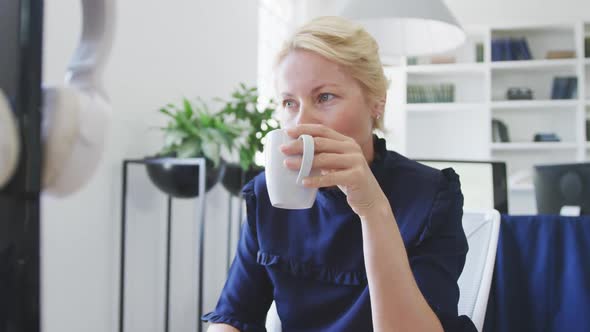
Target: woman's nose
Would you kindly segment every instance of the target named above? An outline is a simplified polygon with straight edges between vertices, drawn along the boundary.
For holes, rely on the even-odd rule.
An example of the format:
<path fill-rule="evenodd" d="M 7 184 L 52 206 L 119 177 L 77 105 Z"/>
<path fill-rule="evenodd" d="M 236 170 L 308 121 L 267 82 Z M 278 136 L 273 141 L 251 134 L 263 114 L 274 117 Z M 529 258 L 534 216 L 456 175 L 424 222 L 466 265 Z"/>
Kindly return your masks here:
<path fill-rule="evenodd" d="M 297 125 L 304 124 L 315 124 L 317 123 L 317 119 L 315 119 L 314 114 L 314 110 L 310 107 L 301 106 L 297 116 L 296 123 Z"/>

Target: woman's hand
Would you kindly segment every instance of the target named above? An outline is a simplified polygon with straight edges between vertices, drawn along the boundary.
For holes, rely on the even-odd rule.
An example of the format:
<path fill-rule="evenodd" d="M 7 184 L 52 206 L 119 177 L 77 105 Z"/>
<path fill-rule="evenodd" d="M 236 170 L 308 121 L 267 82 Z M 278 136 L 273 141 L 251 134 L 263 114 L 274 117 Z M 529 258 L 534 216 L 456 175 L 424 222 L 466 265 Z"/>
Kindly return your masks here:
<path fill-rule="evenodd" d="M 355 140 L 325 126 L 316 124 L 305 124 L 286 130 L 290 137 L 296 138 L 303 134 L 308 134 L 314 138 L 315 152 L 312 168 L 321 170 L 321 175 L 304 178 L 304 186 L 315 188 L 337 186 L 346 194 L 347 200 L 353 211 L 361 217 L 365 217 L 376 208 L 388 203 L 386 197 L 375 178 L 359 145 Z M 303 151 L 303 143 L 300 139 L 281 147 L 281 151 L 287 155 L 301 155 Z M 286 159 L 285 166 L 293 170 L 299 170 L 301 163 L 301 156 Z"/>

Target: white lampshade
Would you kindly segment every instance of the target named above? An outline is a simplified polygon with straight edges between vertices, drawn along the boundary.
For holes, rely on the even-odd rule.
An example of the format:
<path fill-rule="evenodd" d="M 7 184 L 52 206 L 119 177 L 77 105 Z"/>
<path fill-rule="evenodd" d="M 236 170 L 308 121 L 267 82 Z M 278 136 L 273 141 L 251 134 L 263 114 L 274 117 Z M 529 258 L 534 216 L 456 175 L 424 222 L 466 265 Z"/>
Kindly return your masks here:
<path fill-rule="evenodd" d="M 401 56 L 414 56 L 438 54 L 451 50 L 461 45 L 465 40 L 465 33 L 442 0 L 350 0 L 341 12 L 340 15 L 354 20 L 362 24 L 373 36 L 379 44 L 382 58 L 393 58 Z"/>

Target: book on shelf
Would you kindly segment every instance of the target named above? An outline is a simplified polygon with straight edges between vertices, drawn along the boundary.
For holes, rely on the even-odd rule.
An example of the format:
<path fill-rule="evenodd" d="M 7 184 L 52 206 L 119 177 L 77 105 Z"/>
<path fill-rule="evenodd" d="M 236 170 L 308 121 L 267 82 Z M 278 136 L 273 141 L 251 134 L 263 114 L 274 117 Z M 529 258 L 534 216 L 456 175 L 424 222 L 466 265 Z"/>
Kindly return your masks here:
<path fill-rule="evenodd" d="M 448 56 L 439 55 L 435 56 L 432 56 L 430 59 L 430 63 L 433 64 L 451 64 L 456 63 L 456 58 L 453 56 Z"/>
<path fill-rule="evenodd" d="M 560 142 L 561 138 L 555 133 L 536 133 L 533 138 L 533 142 Z"/>
<path fill-rule="evenodd" d="M 575 51 L 571 50 L 549 50 L 546 55 L 546 59 L 569 59 L 577 57 Z"/>
<path fill-rule="evenodd" d="M 551 99 L 573 99 L 577 97 L 577 77 L 569 76 L 565 77 L 554 77 L 553 82 L 551 94 Z"/>
<path fill-rule="evenodd" d="M 476 47 L 476 62 L 479 63 L 485 62 L 484 61 L 484 47 L 483 43 L 479 42 L 481 43 L 477 43 L 475 47 Z"/>
<path fill-rule="evenodd" d="M 505 61 L 528 60 L 532 60 L 532 55 L 529 48 L 526 38 L 496 38 L 492 40 L 492 61 Z"/>
<path fill-rule="evenodd" d="M 407 85 L 407 103 L 449 103 L 454 102 L 454 84 L 446 83 L 441 84 L 421 85 Z"/>

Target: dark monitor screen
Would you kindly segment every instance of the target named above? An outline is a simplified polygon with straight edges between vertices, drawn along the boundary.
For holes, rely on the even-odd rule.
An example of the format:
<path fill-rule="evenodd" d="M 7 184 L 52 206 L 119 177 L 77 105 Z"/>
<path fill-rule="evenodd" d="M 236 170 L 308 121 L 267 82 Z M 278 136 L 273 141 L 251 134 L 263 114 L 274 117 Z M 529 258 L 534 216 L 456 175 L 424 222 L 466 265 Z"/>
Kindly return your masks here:
<path fill-rule="evenodd" d="M 582 214 L 590 214 L 590 163 L 577 163 L 575 164 L 540 165 L 534 166 L 534 183 L 538 214 L 560 214 L 562 206 L 580 206 Z"/>

